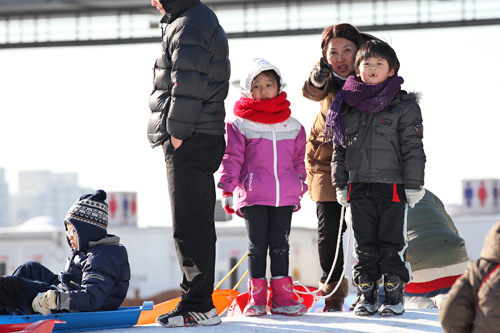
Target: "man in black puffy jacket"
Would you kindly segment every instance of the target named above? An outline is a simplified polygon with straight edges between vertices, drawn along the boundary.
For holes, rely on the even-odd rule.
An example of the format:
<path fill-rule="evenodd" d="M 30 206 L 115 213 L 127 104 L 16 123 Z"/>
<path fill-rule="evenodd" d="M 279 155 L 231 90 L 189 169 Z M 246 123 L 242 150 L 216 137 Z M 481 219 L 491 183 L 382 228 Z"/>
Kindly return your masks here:
<path fill-rule="evenodd" d="M 53 312 L 77 311 L 81 312 L 111 310 L 115 310 L 119 308 L 126 296 L 129 287 L 130 269 L 126 248 L 120 244 L 120 237 L 107 233 L 108 215 L 108 206 L 105 200 L 107 195 L 103 190 L 99 190 L 94 194 L 88 194 L 81 196 L 69 210 L 64 221 L 67 241 L 72 250 L 71 254 L 68 258 L 65 269 L 59 275 L 54 273 L 38 262 L 28 262 L 18 267 L 12 276 L 5 276 L 0 279 L 0 309 L 13 313 L 21 312 L 27 315 L 37 313 L 48 315 Z"/>
<path fill-rule="evenodd" d="M 215 267 L 215 246 L 216 238 L 214 221 L 215 189 L 213 174 L 218 169 L 225 151 L 225 116 L 224 101 L 228 94 L 230 70 L 228 43 L 225 33 L 212 10 L 198 0 L 152 0 L 152 4 L 164 15 L 159 23 L 165 24 L 161 54 L 154 64 L 154 86 L 149 101 L 151 115 L 148 124 L 148 138 L 152 147 L 162 146 L 165 156 L 174 238 L 182 275 L 181 300 L 174 311 L 158 317 L 157 322 L 165 327 L 215 325 L 221 322 L 212 301 Z"/>

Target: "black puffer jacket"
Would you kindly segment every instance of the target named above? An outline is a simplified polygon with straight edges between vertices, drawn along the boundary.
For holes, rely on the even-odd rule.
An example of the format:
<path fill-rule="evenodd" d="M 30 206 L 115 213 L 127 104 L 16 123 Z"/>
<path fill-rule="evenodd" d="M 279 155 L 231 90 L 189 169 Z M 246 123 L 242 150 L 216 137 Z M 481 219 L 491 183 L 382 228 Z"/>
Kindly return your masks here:
<path fill-rule="evenodd" d="M 163 39 L 161 56 L 157 58 L 154 67 L 154 87 L 149 100 L 149 106 L 152 112 L 148 122 L 148 139 L 153 148 L 161 144 L 171 135 L 176 138 L 182 140 L 186 139 L 195 132 L 207 134 L 220 135 L 225 133 L 225 116 L 224 101 L 227 96 L 229 85 L 230 69 L 228 41 L 224 31 L 212 10 L 198 0 L 161 0 L 163 6 L 167 13 L 159 22 L 168 24 Z"/>
<path fill-rule="evenodd" d="M 332 161 L 332 183 L 339 188 L 344 188 L 350 183 L 389 183 L 404 184 L 405 188 L 412 189 L 420 188 L 424 183 L 424 171 L 426 159 L 422 143 L 423 135 L 422 116 L 414 94 L 409 94 L 401 90 L 386 108 L 377 113 L 371 114 L 362 113 L 354 107 L 347 106 L 342 108 L 342 116 L 344 124 L 344 146 L 335 146 Z"/>

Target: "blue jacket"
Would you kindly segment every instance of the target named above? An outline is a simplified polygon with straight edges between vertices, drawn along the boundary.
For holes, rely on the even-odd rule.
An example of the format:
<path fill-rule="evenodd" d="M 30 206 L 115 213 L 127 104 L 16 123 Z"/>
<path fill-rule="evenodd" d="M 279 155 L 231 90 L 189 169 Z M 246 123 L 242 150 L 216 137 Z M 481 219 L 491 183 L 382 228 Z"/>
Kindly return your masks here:
<path fill-rule="evenodd" d="M 129 285 L 130 275 L 131 275 L 127 251 L 123 245 L 119 244 L 120 237 L 112 235 L 106 235 L 108 236 L 96 242 L 90 242 L 88 247 L 82 251 L 74 251 L 68 259 L 65 271 L 59 274 L 59 283 L 56 285 L 69 293 L 68 304 L 61 305 L 64 308 L 69 308 L 70 311 L 87 311 L 114 310 L 118 309 L 126 297 Z"/>

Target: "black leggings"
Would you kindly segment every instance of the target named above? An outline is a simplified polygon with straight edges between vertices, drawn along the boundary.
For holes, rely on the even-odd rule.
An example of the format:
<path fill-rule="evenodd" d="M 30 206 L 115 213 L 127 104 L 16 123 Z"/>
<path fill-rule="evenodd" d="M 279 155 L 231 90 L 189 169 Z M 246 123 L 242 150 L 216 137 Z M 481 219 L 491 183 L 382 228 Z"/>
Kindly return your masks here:
<path fill-rule="evenodd" d="M 320 264 L 323 272 L 319 282 L 324 283 L 332 283 L 338 281 L 341 277 L 344 266 L 343 235 L 340 238 L 339 250 L 336 262 L 335 267 L 329 281 L 326 281 L 331 269 L 334 260 L 337 247 L 337 243 L 342 206 L 338 202 L 332 201 L 327 202 L 316 202 L 316 209 L 318 220 L 318 249 Z M 347 227 L 344 218 L 341 232 L 344 233 Z"/>
<path fill-rule="evenodd" d="M 253 205 L 242 208 L 241 211 L 244 217 L 247 233 L 249 240 L 248 265 L 249 274 L 251 278 L 266 278 L 266 266 L 267 252 L 269 247 L 270 267 L 272 277 L 281 276 L 288 276 L 289 264 L 289 237 L 293 210 L 293 206 L 276 207 L 272 206 Z"/>

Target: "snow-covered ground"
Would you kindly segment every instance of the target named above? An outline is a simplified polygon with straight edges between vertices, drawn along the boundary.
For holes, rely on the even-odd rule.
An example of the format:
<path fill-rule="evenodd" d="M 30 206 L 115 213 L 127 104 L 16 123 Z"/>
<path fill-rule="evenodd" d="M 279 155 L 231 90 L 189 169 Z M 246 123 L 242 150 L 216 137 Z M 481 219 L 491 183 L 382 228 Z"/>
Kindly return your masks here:
<path fill-rule="evenodd" d="M 222 324 L 210 327 L 172 328 L 165 328 L 157 324 L 145 325 L 113 330 L 94 331 L 97 333 L 179 333 L 183 332 L 204 333 L 208 332 L 227 333 L 231 332 L 246 333 L 257 333 L 261 332 L 278 333 L 321 332 L 350 333 L 407 333 L 430 332 L 443 332 L 439 321 L 437 309 L 407 309 L 402 316 L 392 317 L 381 317 L 378 313 L 372 316 L 366 317 L 355 316 L 352 312 L 348 312 L 348 305 L 354 301 L 356 294 L 350 294 L 345 301 L 344 307 L 345 311 L 340 313 L 322 313 L 324 301 L 320 300 L 308 313 L 299 317 L 289 317 L 278 315 L 267 315 L 256 318 L 249 318 L 241 316 L 233 317 L 222 316 Z"/>
<path fill-rule="evenodd" d="M 218 332 L 222 333 L 231 332 L 249 333 L 264 332 L 268 333 L 303 332 L 344 332 L 353 333 L 357 332 L 384 333 L 388 332 L 392 333 L 443 332 L 438 317 L 438 310 L 430 309 L 408 309 L 402 316 L 394 317 L 382 317 L 378 314 L 368 317 L 355 316 L 352 312 L 330 313 L 308 313 L 299 317 L 289 317 L 277 315 L 267 315 L 259 318 L 235 317 L 223 317 L 220 325 L 208 327 L 177 328 L 173 329 L 167 328 L 154 324 L 114 330 L 118 333 L 156 333 L 165 332 L 159 330 L 171 330 L 175 333 L 186 332 Z M 109 330 L 96 333 L 113 333 Z"/>

